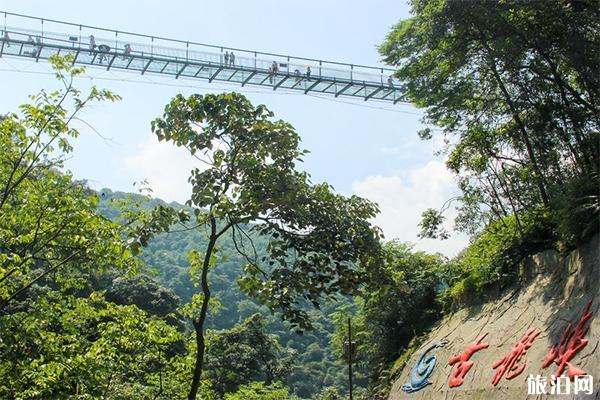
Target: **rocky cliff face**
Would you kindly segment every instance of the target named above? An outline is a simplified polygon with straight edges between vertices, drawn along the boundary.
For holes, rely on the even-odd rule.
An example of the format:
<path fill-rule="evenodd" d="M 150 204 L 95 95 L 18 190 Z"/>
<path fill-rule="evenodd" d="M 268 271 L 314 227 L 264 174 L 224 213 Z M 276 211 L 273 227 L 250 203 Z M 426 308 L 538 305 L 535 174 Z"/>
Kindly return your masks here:
<path fill-rule="evenodd" d="M 443 319 L 430 333 L 421 347 L 398 372 L 388 400 L 411 399 L 519 399 L 523 398 L 600 399 L 600 237 L 596 237 L 564 258 L 552 249 L 527 259 L 520 267 L 520 284 L 497 300 L 479 306 L 463 309 Z M 551 375 L 557 374 L 559 365 L 555 362 L 543 369 L 543 365 L 555 344 L 559 344 L 563 338 L 570 321 L 574 331 L 578 324 L 590 329 L 583 335 L 588 341 L 587 345 L 571 358 L 564 373 L 581 369 L 593 376 L 593 390 L 591 395 L 582 394 L 574 395 L 572 386 L 570 395 L 528 395 L 528 375 L 540 375 L 542 383 L 547 378 L 546 393 L 551 392 Z M 439 342 L 446 343 L 445 347 L 434 347 L 426 356 L 436 355 L 437 361 L 428 379 L 430 384 L 411 394 L 402 390 L 403 385 L 411 382 L 411 371 L 424 350 Z M 449 380 L 454 369 L 459 364 L 447 365 L 452 357 L 463 353 L 478 338 L 487 333 L 479 344 L 489 343 L 488 347 L 473 352 L 469 360 L 474 362 L 460 386 L 449 388 Z M 522 338 L 524 346 L 531 345 L 517 362 L 501 378 L 495 387 L 491 382 L 501 366 L 493 370 L 494 363 L 505 358 Z M 579 324 L 589 302 L 591 315 L 586 323 Z M 566 391 L 567 379 L 560 381 L 561 388 Z M 574 346 L 581 345 L 581 341 L 571 340 Z M 567 337 L 575 338 L 579 332 L 574 332 Z M 511 375 L 516 375 L 512 380 L 505 379 Z M 565 352 L 560 350 L 555 354 L 559 356 Z M 529 329 L 529 337 L 523 337 Z M 574 347 L 567 344 L 565 350 Z M 515 374 L 524 367 L 520 374 Z"/>

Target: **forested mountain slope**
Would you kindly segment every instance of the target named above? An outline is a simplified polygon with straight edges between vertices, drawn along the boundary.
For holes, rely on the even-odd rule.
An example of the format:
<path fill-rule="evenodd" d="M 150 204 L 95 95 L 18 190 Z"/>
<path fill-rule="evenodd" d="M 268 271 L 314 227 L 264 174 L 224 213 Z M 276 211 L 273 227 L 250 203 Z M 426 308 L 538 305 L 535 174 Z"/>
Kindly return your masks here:
<path fill-rule="evenodd" d="M 225 257 L 225 262 L 219 262 L 211 272 L 211 282 L 213 295 L 220 303 L 221 307 L 217 314 L 210 317 L 208 328 L 213 329 L 229 329 L 256 313 L 263 314 L 267 319 L 267 332 L 277 336 L 281 345 L 296 355 L 294 366 L 287 382 L 294 393 L 303 398 L 312 398 L 324 388 L 331 386 L 343 388 L 347 385 L 347 366 L 335 356 L 330 341 L 334 328 L 331 315 L 337 307 L 351 302 L 341 298 L 339 302 L 326 303 L 318 310 L 307 306 L 316 329 L 298 334 L 285 322 L 242 292 L 236 282 L 240 269 L 247 263 L 236 250 L 230 237 L 225 239 L 219 250 L 220 255 Z M 160 284 L 174 291 L 182 304 L 189 302 L 193 293 L 198 292 L 190 279 L 188 255 L 190 250 L 201 247 L 207 240 L 198 229 L 186 229 L 174 226 L 171 232 L 158 235 L 151 240 L 140 256 L 144 264 L 149 267 L 148 273 Z M 117 218 L 119 211 L 115 204 L 122 200 L 141 201 L 141 207 L 149 209 L 157 205 L 166 203 L 161 200 L 139 195 L 103 189 L 99 191 L 100 201 L 98 207 L 101 214 L 112 219 Z M 258 253 L 264 250 L 265 242 L 256 236 L 253 241 Z M 357 386 L 367 383 L 359 371 L 356 381 Z M 170 203 L 173 208 L 186 208 L 185 206 L 175 203 Z"/>

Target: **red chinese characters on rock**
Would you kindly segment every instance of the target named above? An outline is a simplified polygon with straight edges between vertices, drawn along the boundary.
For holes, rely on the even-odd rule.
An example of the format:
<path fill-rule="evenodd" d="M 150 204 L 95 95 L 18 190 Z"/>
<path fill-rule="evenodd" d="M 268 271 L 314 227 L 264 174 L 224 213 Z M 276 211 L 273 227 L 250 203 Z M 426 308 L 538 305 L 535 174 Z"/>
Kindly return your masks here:
<path fill-rule="evenodd" d="M 485 333 L 477 338 L 462 354 L 455 355 L 448 360 L 448 365 L 453 365 L 458 363 L 453 370 L 448 384 L 450 388 L 460 386 L 463 384 L 463 380 L 474 363 L 470 358 L 474 353 L 482 349 L 489 347 L 489 343 L 480 343 L 489 333 Z"/>
<path fill-rule="evenodd" d="M 568 367 L 567 375 L 570 380 L 574 380 L 575 376 L 586 375 L 586 372 L 572 365 L 569 361 L 581 350 L 588 344 L 588 340 L 584 338 L 588 330 L 587 323 L 592 317 L 591 307 L 592 300 L 587 305 L 583 312 L 579 322 L 575 329 L 572 328 L 572 323 L 569 323 L 565 331 L 559 344 L 553 347 L 543 365 L 544 369 L 554 362 L 559 366 L 558 370 L 555 377 L 559 378 Z"/>
<path fill-rule="evenodd" d="M 520 360 L 526 353 L 533 343 L 534 339 L 542 332 L 536 328 L 529 328 L 510 352 L 510 353 L 503 358 L 495 362 L 492 367 L 495 369 L 499 368 L 496 372 L 492 380 L 493 385 L 496 386 L 505 374 L 507 380 L 512 379 L 521 374 L 525 368 L 526 364 L 526 358 L 520 366 L 519 364 Z"/>

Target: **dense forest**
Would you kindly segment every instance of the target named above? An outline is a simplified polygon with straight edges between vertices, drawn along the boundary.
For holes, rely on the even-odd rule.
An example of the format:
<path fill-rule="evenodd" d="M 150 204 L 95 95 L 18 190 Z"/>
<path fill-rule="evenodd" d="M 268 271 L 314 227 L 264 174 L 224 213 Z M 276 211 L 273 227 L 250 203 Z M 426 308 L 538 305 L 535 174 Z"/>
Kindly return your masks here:
<path fill-rule="evenodd" d="M 88 106 L 121 99 L 114 92 L 96 88 L 84 93 L 73 82 L 86 71 L 74 66 L 71 56 L 51 58 L 59 89 L 41 90 L 17 110 L 0 115 L 0 399 L 187 399 L 264 400 L 307 399 L 332 400 L 348 398 L 346 328 L 350 317 L 354 331 L 355 399 L 385 400 L 393 375 L 418 346 L 431 325 L 456 308 L 484 301 L 515 285 L 520 261 L 547 247 L 566 252 L 598 233 L 600 224 L 600 11 L 597 0 L 505 1 L 412 0 L 412 17 L 395 25 L 378 49 L 386 63 L 393 66 L 409 101 L 424 109 L 427 128 L 417 133 L 425 141 L 441 135 L 445 145 L 440 154 L 457 179 L 461 195 L 423 213 L 420 236 L 442 240 L 450 236 L 445 214 L 452 206 L 459 211 L 453 227 L 471 236 L 470 245 L 452 259 L 415 250 L 410 244 L 384 240 L 379 229 L 371 224 L 379 206 L 364 198 L 337 194 L 328 183 L 315 183 L 299 167 L 307 150 L 300 148 L 300 133 L 262 105 L 254 105 L 240 93 L 175 96 L 150 126 L 157 139 L 183 148 L 206 165 L 190 172 L 191 198 L 183 205 L 154 199 L 145 184 L 136 195 L 90 188 L 64 168 L 64 160 L 75 150 L 70 142 L 80 134 L 71 124 Z"/>
<path fill-rule="evenodd" d="M 291 367 L 285 381 L 291 392 L 302 398 L 313 398 L 322 390 L 332 391 L 347 386 L 347 366 L 330 344 L 335 330 L 335 312 L 341 306 L 352 307 L 352 299 L 341 297 L 323 304 L 319 311 L 307 306 L 306 311 L 310 314 L 314 329 L 298 334 L 290 328 L 290 324 L 283 322 L 279 315 L 271 313 L 269 309 L 242 292 L 236 282 L 239 271 L 245 264 L 244 258 L 236 251 L 233 237 L 227 237 L 221 245 L 220 252 L 224 261 L 218 264 L 211 273 L 213 295 L 220 303 L 218 312 L 208 318 L 208 328 L 217 331 L 227 330 L 236 327 L 256 314 L 261 314 L 265 332 L 276 337 L 276 346 L 284 350 L 291 363 Z M 189 252 L 206 241 L 206 237 L 197 230 L 175 229 L 170 232 L 158 235 L 151 240 L 139 257 L 147 268 L 145 276 L 160 284 L 151 291 L 166 291 L 172 300 L 170 312 L 176 310 L 177 305 L 189 303 L 196 289 L 190 279 L 188 257 Z M 104 189 L 99 192 L 100 199 L 98 210 L 103 216 L 116 221 L 120 214 L 118 205 L 124 202 L 135 201 L 143 208 L 149 210 L 158 205 L 167 205 L 160 200 L 136 194 L 128 194 Z M 130 295 L 129 303 L 141 305 L 146 302 L 147 291 L 141 290 Z M 256 236 L 253 242 L 259 254 L 266 254 L 266 241 Z M 124 278 L 120 278 L 112 284 L 124 285 L 122 291 L 132 290 L 132 281 Z M 358 387 L 367 385 L 359 370 L 355 382 Z M 187 209 L 184 205 L 173 203 L 168 205 L 178 209 Z"/>

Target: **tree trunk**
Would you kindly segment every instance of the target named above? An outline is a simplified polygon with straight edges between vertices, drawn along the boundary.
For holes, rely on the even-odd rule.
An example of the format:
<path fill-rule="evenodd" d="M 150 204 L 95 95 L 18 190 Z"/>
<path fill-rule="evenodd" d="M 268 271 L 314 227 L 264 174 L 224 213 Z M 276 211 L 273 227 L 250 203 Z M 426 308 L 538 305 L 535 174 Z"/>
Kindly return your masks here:
<path fill-rule="evenodd" d="M 211 232 L 204 259 L 201 278 L 201 285 L 203 293 L 203 299 L 200 314 L 198 318 L 192 320 L 196 335 L 196 340 L 197 348 L 195 364 L 192 383 L 188 396 L 188 400 L 195 400 L 199 389 L 201 376 L 203 371 L 203 365 L 205 349 L 204 326 L 207 314 L 211 294 L 208 283 L 208 272 L 210 265 L 210 261 L 218 236 L 216 230 L 216 221 L 214 217 L 210 217 L 211 228 Z"/>
<path fill-rule="evenodd" d="M 512 99 L 498 71 L 494 57 L 494 56 L 483 35 L 481 38 L 484 48 L 488 51 L 488 60 L 490 68 L 508 106 L 521 134 L 522 139 L 525 145 L 535 176 L 535 181 L 538 187 L 543 204 L 547 206 L 549 203 L 549 197 L 546 188 L 545 178 L 540 167 L 526 128 Z"/>
<path fill-rule="evenodd" d="M 492 167 L 491 169 L 505 195 L 508 201 L 513 213 L 519 233 L 522 237 L 524 233 L 519 215 L 519 212 L 516 207 L 507 184 L 503 179 L 499 173 Z M 501 167 L 504 172 L 504 168 L 502 165 Z M 514 194 L 514 189 L 513 192 Z"/>

